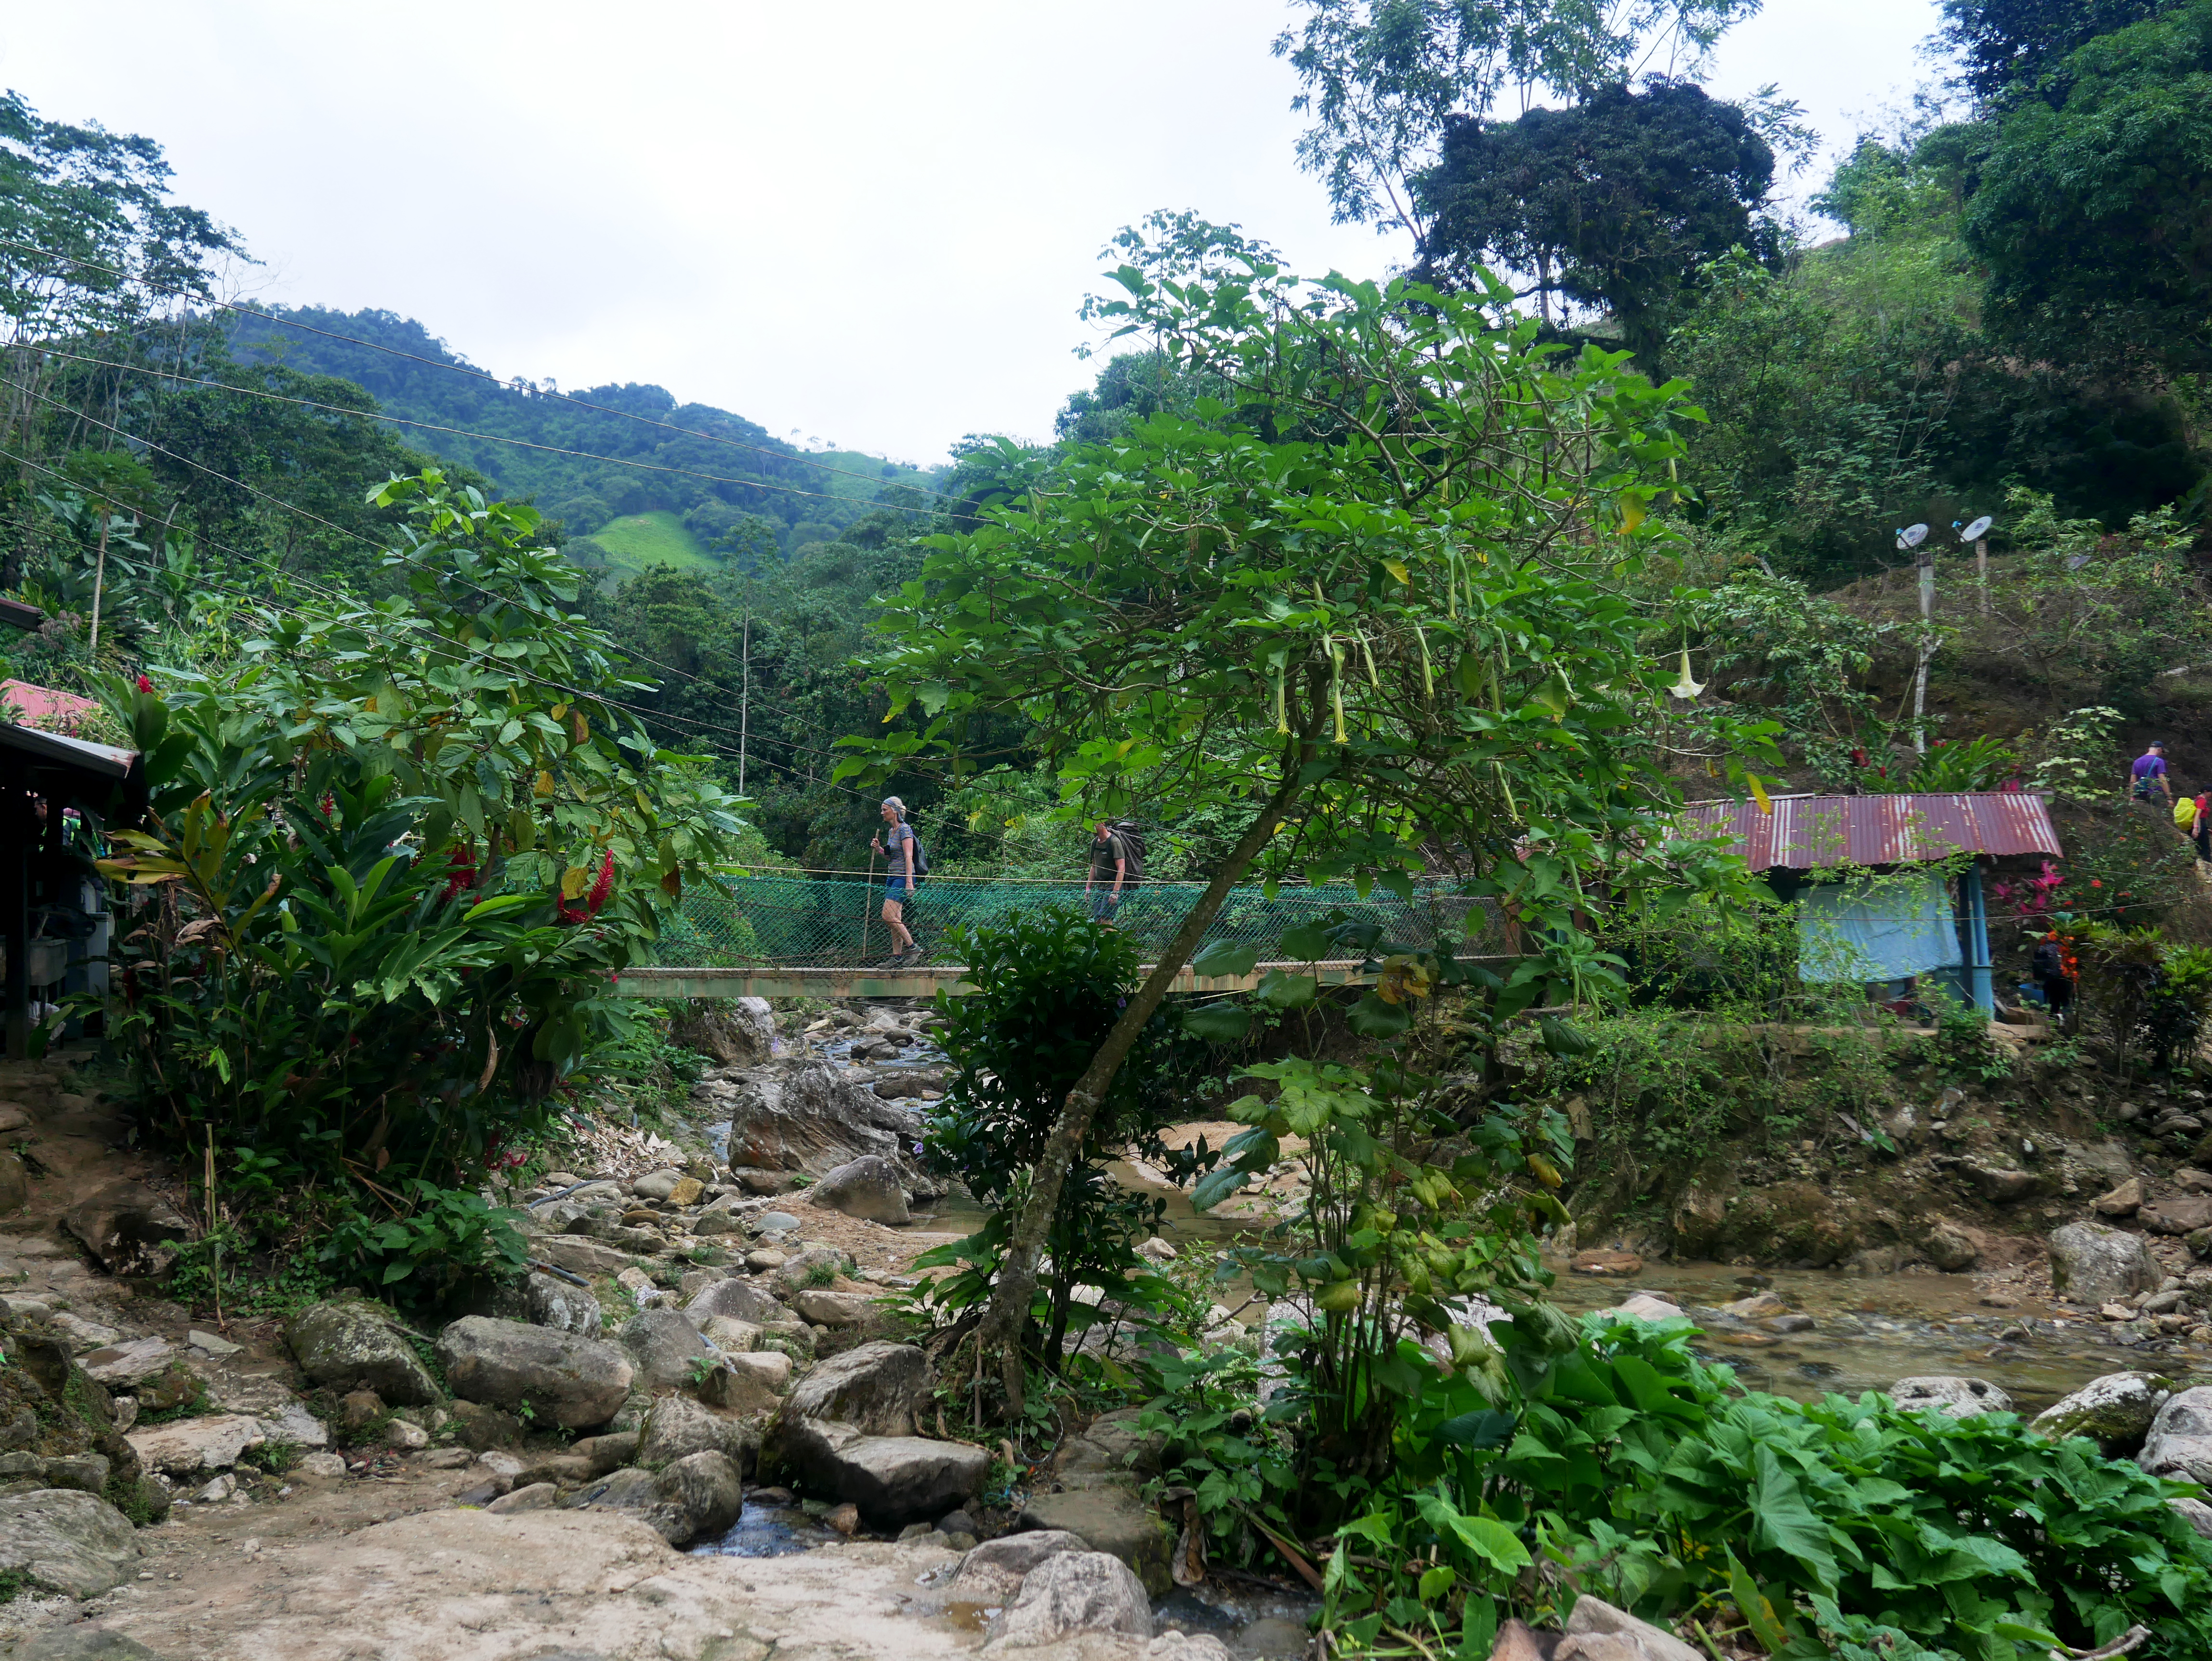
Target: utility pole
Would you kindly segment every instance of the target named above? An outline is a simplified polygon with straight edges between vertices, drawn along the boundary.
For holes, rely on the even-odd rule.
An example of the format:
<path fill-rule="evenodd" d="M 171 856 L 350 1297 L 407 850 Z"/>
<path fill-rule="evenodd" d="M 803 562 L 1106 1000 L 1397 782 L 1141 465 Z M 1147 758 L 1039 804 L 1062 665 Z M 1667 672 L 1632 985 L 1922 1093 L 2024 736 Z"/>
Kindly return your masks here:
<path fill-rule="evenodd" d="M 110 522 L 112 511 L 111 504 L 102 501 L 100 511 L 100 530 L 89 636 L 88 650 L 96 660 L 104 583 L 105 560 L 108 545 Z"/>
<path fill-rule="evenodd" d="M 1975 549 L 1980 611 L 1985 617 L 1990 614 L 1990 605 L 1987 581 L 1987 548 L 1986 537 L 1976 539 Z"/>
<path fill-rule="evenodd" d="M 750 672 L 750 610 L 748 605 L 744 614 L 741 650 L 741 697 L 739 794 L 741 798 L 745 795 L 749 725 Z"/>
<path fill-rule="evenodd" d="M 1929 663 L 1934 650 L 1932 624 L 1936 576 L 1933 545 L 1923 542 L 1917 549 L 1919 607 L 1923 626 L 1915 675 L 1913 745 L 1917 755 L 1926 752 L 1923 716 Z"/>

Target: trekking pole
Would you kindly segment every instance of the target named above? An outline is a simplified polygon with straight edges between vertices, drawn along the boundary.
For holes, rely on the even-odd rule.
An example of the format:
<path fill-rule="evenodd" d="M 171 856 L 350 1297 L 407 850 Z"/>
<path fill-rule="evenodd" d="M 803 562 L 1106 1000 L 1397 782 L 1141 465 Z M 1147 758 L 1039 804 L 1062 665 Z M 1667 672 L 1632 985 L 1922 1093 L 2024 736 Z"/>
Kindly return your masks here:
<path fill-rule="evenodd" d="M 868 856 L 868 870 L 866 887 L 864 891 L 860 946 L 860 964 L 865 966 L 870 952 L 869 939 L 871 919 L 871 904 L 874 897 L 873 877 L 874 853 L 872 845 Z"/>

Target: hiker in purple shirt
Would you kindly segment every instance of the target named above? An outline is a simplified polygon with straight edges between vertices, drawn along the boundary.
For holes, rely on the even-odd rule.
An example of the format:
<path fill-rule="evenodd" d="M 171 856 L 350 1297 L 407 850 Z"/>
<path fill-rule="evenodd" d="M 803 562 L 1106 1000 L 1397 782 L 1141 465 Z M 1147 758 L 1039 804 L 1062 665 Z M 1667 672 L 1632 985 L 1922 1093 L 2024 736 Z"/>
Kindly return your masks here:
<path fill-rule="evenodd" d="M 2145 753 L 2134 761 L 2131 771 L 2131 790 L 2134 798 L 2145 802 L 2163 800 L 2170 806 L 2172 796 L 2163 743 L 2154 741 L 2148 746 Z"/>

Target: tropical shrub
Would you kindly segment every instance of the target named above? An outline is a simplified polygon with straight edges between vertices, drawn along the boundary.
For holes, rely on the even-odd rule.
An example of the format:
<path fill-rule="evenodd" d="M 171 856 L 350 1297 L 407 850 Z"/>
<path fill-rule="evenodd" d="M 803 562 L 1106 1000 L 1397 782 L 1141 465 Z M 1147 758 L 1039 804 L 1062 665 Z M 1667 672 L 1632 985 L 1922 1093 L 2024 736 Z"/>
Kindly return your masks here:
<path fill-rule="evenodd" d="M 1387 1059 L 1370 1071 L 1296 1059 L 1245 1068 L 1245 1076 L 1272 1084 L 1271 1096 L 1249 1095 L 1230 1106 L 1230 1117 L 1249 1127 L 1227 1142 L 1223 1165 L 1197 1184 L 1192 1203 L 1202 1212 L 1276 1167 L 1289 1138 L 1304 1144 L 1290 1159 L 1303 1171 L 1305 1198 L 1288 1224 L 1263 1243 L 1224 1253 L 1222 1273 L 1249 1272 L 1255 1289 L 1301 1311 L 1304 1319 L 1275 1345 L 1291 1384 L 1284 1394 L 1303 1427 L 1285 1526 L 1320 1495 L 1389 1470 L 1399 1416 L 1421 1388 L 1416 1339 L 1424 1329 L 1444 1333 L 1455 1363 L 1492 1366 L 1496 1353 L 1454 1317 L 1484 1304 L 1504 1308 L 1538 1348 L 1561 1342 L 1560 1321 L 1540 1297 L 1553 1277 L 1539 1262 L 1534 1225 L 1566 1220 L 1553 1193 L 1563 1179 L 1550 1154 L 1564 1159 L 1572 1145 L 1563 1118 L 1549 1112 L 1532 1122 L 1510 1109 L 1492 1110 L 1465 1126 L 1447 1112 L 1437 1083 Z"/>
<path fill-rule="evenodd" d="M 1364 1483 L 1335 1485 L 1336 1517 L 1304 1536 L 1324 1561 L 1325 1615 L 1337 1655 L 1485 1655 L 1508 1614 L 1554 1624 L 1587 1592 L 1710 1640 L 1742 1641 L 1790 1659 L 2036 1661 L 2062 1643 L 2087 1651 L 2144 1624 L 2156 1654 L 2212 1656 L 2212 1548 L 2165 1501 L 2191 1490 L 2102 1455 L 2093 1442 L 2045 1440 L 2010 1413 L 1954 1419 L 1935 1411 L 1907 1412 L 1875 1394 L 1805 1402 L 1736 1389 L 1731 1370 L 1695 1360 L 1688 1321 L 1648 1323 L 1608 1311 L 1584 1317 L 1564 1353 L 1527 1342 L 1520 1322 L 1496 1328 L 1499 1362 L 1447 1370 L 1412 1343 L 1399 1354 L 1415 1385 L 1403 1398 L 1388 1469 Z M 1289 1467 L 1298 1417 L 1213 1393 L 1174 1424 L 1169 1480 L 1192 1481 L 1212 1515 L 1241 1518 L 1236 1472 Z"/>
<path fill-rule="evenodd" d="M 378 492 L 412 514 L 406 538 L 386 562 L 403 593 L 371 607 L 344 601 L 266 618 L 240 662 L 221 672 L 110 681 L 106 703 L 146 756 L 153 808 L 143 830 L 117 832 L 106 870 L 132 893 L 115 954 L 121 995 L 112 1029 L 134 1071 L 141 1136 L 216 1170 L 238 1147 L 283 1160 L 284 1185 L 330 1194 L 334 1249 L 397 1281 L 428 1259 L 499 1269 L 520 1262 L 505 1220 L 484 1217 L 473 1190 L 546 1130 L 564 1079 L 632 1024 L 608 983 L 654 936 L 656 907 L 720 857 L 737 826 L 725 796 L 688 758 L 655 752 L 610 703 L 623 671 L 607 641 L 568 611 L 574 576 L 553 552 L 528 546 L 536 515 L 423 475 Z"/>
<path fill-rule="evenodd" d="M 929 1112 L 921 1153 L 931 1169 L 959 1177 L 989 1214 L 982 1228 L 918 1259 L 917 1265 L 956 1268 L 927 1292 L 928 1305 L 943 1313 L 964 1311 L 985 1299 L 1062 1103 L 1115 1020 L 1139 977 L 1136 941 L 1067 907 L 1054 907 L 952 934 L 975 993 L 957 999 L 939 994 L 938 1040 L 957 1068 L 944 1099 Z M 1171 1031 L 1164 1013 L 1149 1024 L 1091 1124 L 1060 1193 L 1048 1236 L 1048 1266 L 1040 1277 L 1029 1344 L 1048 1370 L 1060 1369 L 1068 1338 L 1097 1319 L 1095 1305 L 1077 1300 L 1079 1288 L 1097 1288 L 1104 1304 L 1138 1311 L 1161 1301 L 1169 1291 L 1133 1247 L 1156 1230 L 1164 1202 L 1118 1187 L 1104 1167 L 1127 1149 L 1180 1175 L 1189 1169 L 1190 1155 L 1171 1153 L 1159 1141 L 1169 1104 L 1158 1087 Z"/>

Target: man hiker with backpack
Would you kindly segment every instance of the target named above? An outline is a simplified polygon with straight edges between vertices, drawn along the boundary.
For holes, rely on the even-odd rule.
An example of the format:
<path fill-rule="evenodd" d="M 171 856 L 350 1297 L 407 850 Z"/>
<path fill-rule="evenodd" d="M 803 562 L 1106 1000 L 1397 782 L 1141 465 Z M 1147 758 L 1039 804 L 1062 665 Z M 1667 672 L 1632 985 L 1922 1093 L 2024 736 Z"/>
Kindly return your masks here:
<path fill-rule="evenodd" d="M 1124 888 L 1142 882 L 1144 872 L 1145 842 L 1142 834 L 1131 821 L 1101 820 L 1095 827 L 1085 891 L 1092 919 L 1111 925 Z"/>
<path fill-rule="evenodd" d="M 2168 778 L 2164 744 L 2154 740 L 2148 747 L 2144 754 L 2135 760 L 2131 766 L 2130 788 L 2134 799 L 2147 803 L 2163 801 L 2170 806 L 2172 794 Z"/>
<path fill-rule="evenodd" d="M 2040 986 L 2052 1024 L 2063 1031 L 2070 1031 L 2070 1014 L 2074 1001 L 2074 982 L 2064 948 L 2054 932 L 2035 944 L 2031 958 L 2031 977 Z"/>
<path fill-rule="evenodd" d="M 895 950 L 884 966 L 896 966 L 918 955 L 915 940 L 904 919 L 914 904 L 920 883 L 929 869 L 926 854 L 915 831 L 905 820 L 906 810 L 902 800 L 895 796 L 883 800 L 879 812 L 890 829 L 890 843 L 887 850 L 881 832 L 872 842 L 872 850 L 885 855 L 888 870 L 881 916 L 892 934 Z"/>

